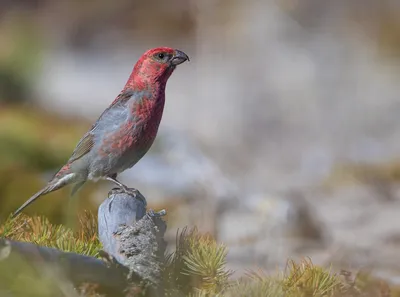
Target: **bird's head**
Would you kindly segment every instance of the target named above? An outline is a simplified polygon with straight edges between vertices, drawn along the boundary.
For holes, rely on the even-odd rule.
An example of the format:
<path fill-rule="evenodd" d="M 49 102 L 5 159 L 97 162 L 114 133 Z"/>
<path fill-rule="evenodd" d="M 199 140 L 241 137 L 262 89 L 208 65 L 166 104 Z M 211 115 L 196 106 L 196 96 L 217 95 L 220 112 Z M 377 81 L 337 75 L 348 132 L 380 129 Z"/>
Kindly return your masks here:
<path fill-rule="evenodd" d="M 190 59 L 185 53 L 179 50 L 167 47 L 160 47 L 158 48 L 154 48 L 147 51 L 143 54 L 136 64 L 132 73 L 132 78 L 136 80 L 141 80 L 144 82 L 155 82 L 166 83 L 171 74 L 175 70 L 176 66 L 181 64 Z"/>

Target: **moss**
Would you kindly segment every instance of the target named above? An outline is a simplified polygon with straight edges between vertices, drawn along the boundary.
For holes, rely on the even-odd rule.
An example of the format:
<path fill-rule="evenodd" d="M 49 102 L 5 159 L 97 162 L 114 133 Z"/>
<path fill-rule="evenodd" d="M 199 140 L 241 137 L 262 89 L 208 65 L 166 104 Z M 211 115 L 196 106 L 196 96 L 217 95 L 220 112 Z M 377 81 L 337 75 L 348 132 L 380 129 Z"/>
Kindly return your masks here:
<path fill-rule="evenodd" d="M 228 251 L 224 245 L 218 243 L 208 235 L 201 234 L 195 229 L 190 230 L 184 229 L 177 237 L 177 243 L 176 252 L 166 256 L 164 275 L 166 296 L 215 297 L 304 297 L 308 296 L 323 297 L 379 297 L 399 296 L 400 288 L 392 287 L 385 281 L 374 277 L 368 271 L 361 271 L 354 275 L 349 272 L 335 273 L 328 268 L 321 267 L 313 264 L 309 258 L 297 262 L 289 260 L 287 266 L 283 272 L 275 274 L 268 274 L 262 271 L 251 271 L 238 280 L 231 280 L 231 271 L 226 268 L 226 255 Z M 44 246 L 53 247 L 66 251 L 75 252 L 87 255 L 98 256 L 98 252 L 101 247 L 97 237 L 97 218 L 88 211 L 79 217 L 79 222 L 75 231 L 62 225 L 53 225 L 46 218 L 21 215 L 14 219 L 8 219 L 0 227 L 0 236 L 21 241 L 33 242 Z M 76 293 L 60 275 L 45 268 L 31 267 L 21 258 L 13 259 L 13 265 L 9 267 L 0 266 L 0 287 L 5 288 L 15 296 L 105 296 L 98 293 L 96 284 L 83 284 L 78 290 L 80 295 Z M 138 290 L 132 290 L 126 296 L 141 296 Z M 19 271 L 24 271 L 23 275 L 19 275 Z"/>

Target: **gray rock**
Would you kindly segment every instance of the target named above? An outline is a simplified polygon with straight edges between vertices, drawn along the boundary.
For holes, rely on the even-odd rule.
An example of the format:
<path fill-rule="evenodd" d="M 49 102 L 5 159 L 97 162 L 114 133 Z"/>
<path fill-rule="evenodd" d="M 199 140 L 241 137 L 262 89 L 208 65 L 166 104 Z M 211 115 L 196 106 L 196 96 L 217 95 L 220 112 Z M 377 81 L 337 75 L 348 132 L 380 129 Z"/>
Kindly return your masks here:
<path fill-rule="evenodd" d="M 154 294 L 161 294 L 162 290 L 162 266 L 166 244 L 163 238 L 166 230 L 166 224 L 160 217 L 166 212 L 155 213 L 151 211 L 146 215 L 146 200 L 139 191 L 132 191 L 132 193 L 125 193 L 118 189 L 112 189 L 109 194 L 109 198 L 102 203 L 98 210 L 99 236 L 105 252 L 112 256 L 116 261 L 129 269 L 131 275 L 138 276 L 147 283 L 152 285 L 155 290 Z"/>
<path fill-rule="evenodd" d="M 103 245 L 103 249 L 109 254 L 113 255 L 117 254 L 116 238 L 112 235 L 116 232 L 120 225 L 126 225 L 131 226 L 142 218 L 146 213 L 146 206 L 145 199 L 139 191 L 137 195 L 143 199 L 134 198 L 124 193 L 119 193 L 117 188 L 110 191 L 107 199 L 100 205 L 98 212 L 99 239 Z"/>

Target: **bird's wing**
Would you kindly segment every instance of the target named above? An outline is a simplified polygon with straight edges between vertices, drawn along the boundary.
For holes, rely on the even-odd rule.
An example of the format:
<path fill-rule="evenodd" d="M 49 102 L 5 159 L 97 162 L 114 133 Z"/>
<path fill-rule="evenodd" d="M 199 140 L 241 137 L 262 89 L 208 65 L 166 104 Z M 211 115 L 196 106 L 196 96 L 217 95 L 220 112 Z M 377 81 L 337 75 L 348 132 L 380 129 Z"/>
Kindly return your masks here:
<path fill-rule="evenodd" d="M 83 156 L 87 154 L 93 147 L 94 145 L 94 141 L 93 137 L 92 130 L 91 130 L 85 134 L 81 139 L 74 150 L 68 162 L 69 163 L 71 163 L 79 159 Z"/>
<path fill-rule="evenodd" d="M 108 113 L 115 108 L 124 106 L 127 102 L 134 94 L 133 90 L 129 89 L 124 89 L 116 98 L 108 108 L 104 111 L 96 122 L 91 128 L 81 139 L 78 143 L 71 156 L 68 162 L 69 164 L 79 159 L 85 155 L 90 152 L 94 145 L 94 133 L 93 133 L 96 129 L 101 119 L 107 116 Z"/>

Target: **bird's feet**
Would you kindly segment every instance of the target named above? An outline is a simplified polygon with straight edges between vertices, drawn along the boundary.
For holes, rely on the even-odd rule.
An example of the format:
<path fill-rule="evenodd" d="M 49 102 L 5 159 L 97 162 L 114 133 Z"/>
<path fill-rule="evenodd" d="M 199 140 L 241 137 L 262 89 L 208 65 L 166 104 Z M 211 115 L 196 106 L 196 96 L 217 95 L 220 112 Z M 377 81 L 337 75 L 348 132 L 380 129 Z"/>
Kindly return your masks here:
<path fill-rule="evenodd" d="M 114 193 L 124 193 L 135 199 L 137 199 L 141 201 L 144 205 L 146 208 L 147 206 L 147 202 L 145 198 L 137 189 L 133 188 L 129 188 L 125 186 L 121 187 L 112 189 Z M 113 195 L 112 197 L 114 197 Z"/>
<path fill-rule="evenodd" d="M 118 186 L 120 190 L 119 192 L 121 193 L 125 193 L 135 198 L 136 198 L 137 194 L 139 193 L 137 189 L 133 188 L 129 188 L 125 185 L 120 182 L 116 179 L 116 174 L 113 175 L 105 177 L 105 179 L 114 183 Z"/>
<path fill-rule="evenodd" d="M 123 190 L 123 192 L 133 197 L 134 198 L 139 198 L 139 199 L 141 198 L 137 196 L 141 196 L 139 192 L 136 188 L 131 188 L 125 187 L 121 189 Z"/>
<path fill-rule="evenodd" d="M 118 191 L 118 193 L 123 193 L 127 194 L 132 197 L 135 198 L 140 194 L 138 190 L 134 188 L 129 188 L 127 187 L 128 186 L 122 185 L 117 188 L 116 187 L 116 191 Z"/>
<path fill-rule="evenodd" d="M 125 193 L 133 198 L 141 200 L 144 204 L 145 207 L 147 207 L 147 202 L 143 195 L 136 189 L 134 188 L 129 188 L 125 185 L 120 182 L 116 179 L 116 174 L 115 174 L 111 176 L 108 176 L 104 179 L 111 181 L 116 184 L 119 188 L 120 189 L 113 189 L 115 193 Z"/>
<path fill-rule="evenodd" d="M 165 209 L 159 210 L 161 211 L 156 212 L 152 209 L 150 209 L 147 214 L 150 217 L 161 217 L 166 215 L 166 211 Z"/>

